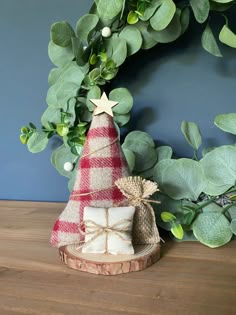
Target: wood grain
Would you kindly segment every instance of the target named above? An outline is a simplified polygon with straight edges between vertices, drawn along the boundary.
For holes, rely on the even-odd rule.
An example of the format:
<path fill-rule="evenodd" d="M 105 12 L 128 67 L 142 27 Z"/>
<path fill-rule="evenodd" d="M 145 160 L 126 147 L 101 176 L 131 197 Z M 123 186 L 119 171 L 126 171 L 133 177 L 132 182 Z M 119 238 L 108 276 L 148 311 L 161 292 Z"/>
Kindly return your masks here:
<path fill-rule="evenodd" d="M 81 271 L 95 274 L 100 275 L 115 275 L 139 271 L 143 270 L 149 267 L 155 263 L 160 259 L 160 244 L 144 245 L 134 246 L 135 255 L 116 255 L 96 254 L 92 254 L 82 253 L 81 250 L 77 250 L 75 243 L 71 245 L 65 246 L 59 248 L 59 252 L 61 260 L 67 265 L 71 268 Z"/>
<path fill-rule="evenodd" d="M 61 315 L 99 315 L 103 314 L 112 315 L 164 314 L 201 315 L 235 314 L 236 306 L 236 240 L 221 248 L 211 249 L 200 244 L 191 242 L 180 243 L 166 242 L 162 247 L 162 257 L 158 262 L 144 271 L 116 276 L 99 276 L 81 272 L 67 268 L 59 259 L 57 249 L 52 248 L 49 244 L 51 229 L 60 212 L 64 209 L 65 204 L 59 203 L 48 203 L 0 201 L 0 315 L 20 314 Z"/>

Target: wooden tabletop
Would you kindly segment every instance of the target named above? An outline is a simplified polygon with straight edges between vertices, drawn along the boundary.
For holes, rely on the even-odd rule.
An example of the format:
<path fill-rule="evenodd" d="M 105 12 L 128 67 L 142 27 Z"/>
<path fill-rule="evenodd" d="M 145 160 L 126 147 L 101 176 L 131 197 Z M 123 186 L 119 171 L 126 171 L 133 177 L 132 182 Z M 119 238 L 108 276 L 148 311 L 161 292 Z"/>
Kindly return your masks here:
<path fill-rule="evenodd" d="M 50 203 L 28 202 L 0 201 L 0 315 L 6 315 L 11 314 L 60 315 L 99 315 L 103 314 L 116 315 L 126 314 L 131 315 L 142 314 L 149 315 L 153 314 L 210 315 L 224 314 L 225 315 L 236 314 L 236 241 L 233 241 L 225 246 L 217 249 L 211 249 L 195 242 L 186 242 L 182 243 L 166 242 L 162 247 L 162 257 L 157 263 L 144 271 L 116 276 L 99 276 L 76 271 L 68 268 L 58 259 L 58 251 L 49 245 L 49 241 L 52 225 L 66 204 L 59 203 Z"/>

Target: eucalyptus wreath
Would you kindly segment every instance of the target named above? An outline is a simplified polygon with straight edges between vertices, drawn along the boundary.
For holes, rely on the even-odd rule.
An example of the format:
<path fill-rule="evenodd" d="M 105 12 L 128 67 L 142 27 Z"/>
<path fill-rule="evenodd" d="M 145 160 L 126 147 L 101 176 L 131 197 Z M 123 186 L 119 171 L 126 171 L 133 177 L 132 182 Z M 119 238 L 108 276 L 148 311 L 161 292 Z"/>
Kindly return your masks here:
<path fill-rule="evenodd" d="M 78 20 L 75 30 L 67 21 L 55 22 L 51 27 L 51 37 L 48 48 L 49 58 L 56 67 L 51 70 L 48 77 L 49 88 L 46 99 L 48 106 L 41 118 L 42 127 L 38 128 L 32 123 L 21 128 L 20 140 L 33 154 L 45 149 L 51 136 L 61 137 L 61 145 L 52 152 L 51 161 L 60 174 L 69 178 L 69 190 L 73 187 L 77 164 L 81 155 L 89 126 L 92 118 L 93 106 L 89 99 L 99 98 L 104 88 L 117 74 L 120 66 L 132 55 L 143 49 L 149 49 L 155 46 L 175 41 L 183 35 L 189 27 L 190 20 L 194 19 L 202 25 L 203 32 L 201 38 L 202 47 L 208 52 L 217 57 L 222 57 L 220 43 L 236 49 L 236 36 L 230 28 L 230 13 L 236 1 L 234 0 L 95 0 L 89 12 Z M 162 203 L 156 207 L 157 224 L 172 233 L 177 240 L 197 240 L 210 247 L 221 246 L 231 240 L 236 233 L 236 145 L 226 145 L 215 148 L 206 148 L 199 152 L 202 141 L 201 133 L 196 123 L 183 121 L 181 127 L 183 135 L 193 149 L 193 159 L 173 157 L 172 147 L 166 146 L 156 146 L 152 138 L 144 131 L 133 131 L 127 134 L 122 145 L 131 172 L 158 182 L 161 192 L 157 197 Z M 128 123 L 133 103 L 132 94 L 125 88 L 114 88 L 109 95 L 109 99 L 120 102 L 114 109 L 114 118 L 118 129 Z M 236 134 L 236 113 L 218 115 L 215 120 L 215 124 L 224 131 Z M 215 35 L 211 28 L 211 24 L 220 23 L 220 33 Z"/>

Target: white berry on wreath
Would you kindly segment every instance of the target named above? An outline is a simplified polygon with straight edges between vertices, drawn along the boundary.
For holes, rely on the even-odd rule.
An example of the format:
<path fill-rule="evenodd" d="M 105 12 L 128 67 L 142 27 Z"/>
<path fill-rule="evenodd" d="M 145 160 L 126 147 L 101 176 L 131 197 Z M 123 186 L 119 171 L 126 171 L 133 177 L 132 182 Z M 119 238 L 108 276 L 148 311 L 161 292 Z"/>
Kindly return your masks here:
<path fill-rule="evenodd" d="M 112 33 L 110 28 L 108 27 L 104 27 L 102 30 L 102 36 L 106 38 L 110 37 Z"/>
<path fill-rule="evenodd" d="M 69 172 L 73 170 L 74 166 L 73 163 L 69 162 L 65 162 L 64 165 L 64 170 Z"/>

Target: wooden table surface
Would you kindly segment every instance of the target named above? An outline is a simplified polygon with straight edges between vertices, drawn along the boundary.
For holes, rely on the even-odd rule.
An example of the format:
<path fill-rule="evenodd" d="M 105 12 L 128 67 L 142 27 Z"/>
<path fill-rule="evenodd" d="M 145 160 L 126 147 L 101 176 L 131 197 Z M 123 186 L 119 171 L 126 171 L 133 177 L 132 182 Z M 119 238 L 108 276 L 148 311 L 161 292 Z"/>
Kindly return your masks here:
<path fill-rule="evenodd" d="M 162 256 L 159 262 L 144 271 L 116 276 L 99 276 L 76 271 L 68 268 L 60 262 L 57 250 L 49 246 L 50 233 L 53 223 L 66 204 L 52 203 L 0 201 L 0 315 L 12 314 L 73 315 L 94 315 L 109 314 L 113 315 L 160 314 L 202 315 L 221 314 L 227 315 L 236 314 L 236 240 L 221 248 L 211 249 L 195 242 L 176 243 L 168 242 L 162 245 Z"/>

